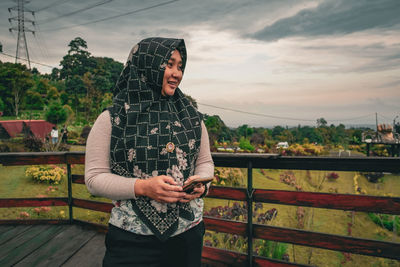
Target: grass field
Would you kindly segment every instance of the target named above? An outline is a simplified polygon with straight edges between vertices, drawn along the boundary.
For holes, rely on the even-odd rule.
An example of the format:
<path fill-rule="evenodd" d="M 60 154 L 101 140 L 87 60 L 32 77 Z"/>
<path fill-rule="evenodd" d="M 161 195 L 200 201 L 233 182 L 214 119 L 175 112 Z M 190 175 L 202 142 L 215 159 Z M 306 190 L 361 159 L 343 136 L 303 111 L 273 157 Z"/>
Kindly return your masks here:
<path fill-rule="evenodd" d="M 396 242 L 400 242 L 400 237 L 376 224 L 364 212 L 348 212 L 337 210 L 306 208 L 301 208 L 303 216 L 299 221 L 299 208 L 294 206 L 264 204 L 258 214 L 274 208 L 278 211 L 276 218 L 267 223 L 271 225 L 309 230 L 326 233 L 357 237 Z M 282 174 L 294 178 L 296 185 L 301 187 L 302 191 L 321 192 L 334 192 L 352 194 L 358 193 L 355 189 L 355 182 L 361 189 L 361 193 L 379 196 L 383 195 L 400 197 L 400 177 L 392 174 L 386 174 L 380 183 L 369 183 L 365 177 L 355 172 L 337 172 L 340 177 L 333 182 L 325 178 L 329 172 L 323 171 L 308 171 L 264 170 L 254 169 L 253 174 L 254 188 L 289 190 L 296 190 L 294 186 L 286 184 L 281 181 Z M 38 183 L 25 176 L 25 170 L 27 166 L 0 166 L 0 198 L 45 197 L 56 197 L 67 196 L 67 182 L 65 178 L 59 185 L 52 186 Z M 349 255 L 338 252 L 292 245 L 288 244 L 286 249 L 290 259 L 300 263 L 307 263 L 319 266 L 400 266 L 398 261 L 355 255 Z M 68 207 L 51 207 L 51 210 L 32 207 L 33 208 L 0 208 L 0 219 L 9 219 L 22 218 L 21 214 L 29 213 L 29 218 L 35 219 L 60 218 L 68 218 Z M 80 219 L 103 224 L 107 224 L 109 215 L 105 213 L 74 208 L 74 217 Z M 99 201 L 110 202 L 108 199 L 91 196 L 84 185 L 73 185 L 73 197 Z M 209 210 L 214 207 L 221 206 L 232 206 L 234 201 L 206 198 L 205 203 L 205 210 Z M 211 242 L 218 240 L 221 246 L 226 238 L 225 234 L 209 232 L 205 239 Z M 72 169 L 74 174 L 83 174 L 85 168 L 81 165 L 74 165 Z M 246 186 L 246 170 L 242 168 L 240 180 L 242 187 Z M 235 242 L 240 247 L 227 247 L 231 249 L 245 251 L 245 242 Z M 85 147 L 73 147 L 74 151 L 81 150 Z"/>

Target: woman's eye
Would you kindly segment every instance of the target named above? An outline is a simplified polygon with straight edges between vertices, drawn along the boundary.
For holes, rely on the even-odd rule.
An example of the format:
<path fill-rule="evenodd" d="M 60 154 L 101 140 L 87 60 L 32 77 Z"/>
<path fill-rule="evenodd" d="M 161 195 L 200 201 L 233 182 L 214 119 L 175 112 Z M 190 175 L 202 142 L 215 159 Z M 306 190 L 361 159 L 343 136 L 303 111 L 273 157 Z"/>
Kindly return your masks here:
<path fill-rule="evenodd" d="M 183 71 L 182 66 L 178 66 L 178 70 L 182 71 L 182 69 Z"/>
<path fill-rule="evenodd" d="M 173 63 L 172 62 L 168 62 L 167 65 L 168 67 L 172 67 L 173 65 Z"/>

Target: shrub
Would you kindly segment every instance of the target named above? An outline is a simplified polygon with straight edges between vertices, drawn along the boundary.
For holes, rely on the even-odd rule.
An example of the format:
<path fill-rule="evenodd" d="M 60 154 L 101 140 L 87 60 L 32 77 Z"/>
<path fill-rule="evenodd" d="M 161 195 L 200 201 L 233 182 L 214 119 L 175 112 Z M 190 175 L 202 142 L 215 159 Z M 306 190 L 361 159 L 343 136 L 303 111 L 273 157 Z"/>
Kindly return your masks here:
<path fill-rule="evenodd" d="M 33 136 L 28 136 L 23 139 L 24 148 L 25 146 L 26 150 L 34 152 L 39 152 L 43 150 L 44 144 L 42 140 Z"/>
<path fill-rule="evenodd" d="M 214 181 L 213 183 L 217 185 L 226 186 L 240 187 L 244 187 L 245 183 L 244 181 L 244 177 L 240 169 L 238 168 L 227 168 L 217 167 L 219 168 L 215 168 L 214 175 L 216 179 L 215 183 Z"/>
<path fill-rule="evenodd" d="M 335 172 L 330 172 L 332 173 L 327 174 L 327 178 L 332 181 L 333 181 L 339 178 L 339 174 Z"/>
<path fill-rule="evenodd" d="M 89 126 L 84 126 L 81 133 L 80 137 L 83 139 L 84 139 L 85 142 L 83 143 L 86 143 L 86 141 L 91 130 L 91 127 Z"/>
<path fill-rule="evenodd" d="M 368 173 L 363 173 L 363 174 L 367 179 L 368 181 L 372 183 L 376 183 L 383 180 L 381 178 L 385 177 L 383 172 L 370 172 Z"/>
<path fill-rule="evenodd" d="M 59 184 L 64 176 L 65 176 L 65 171 L 61 168 L 56 166 L 36 165 L 34 166 L 28 167 L 25 172 L 26 177 L 30 177 L 34 180 L 38 182 L 42 182 L 54 184 Z"/>
<path fill-rule="evenodd" d="M 393 231 L 393 227 L 395 224 L 396 234 L 399 235 L 400 235 L 400 217 L 398 216 L 394 216 L 394 221 L 393 219 L 393 215 L 384 214 L 368 213 L 369 218 L 376 224 L 390 231 Z"/>

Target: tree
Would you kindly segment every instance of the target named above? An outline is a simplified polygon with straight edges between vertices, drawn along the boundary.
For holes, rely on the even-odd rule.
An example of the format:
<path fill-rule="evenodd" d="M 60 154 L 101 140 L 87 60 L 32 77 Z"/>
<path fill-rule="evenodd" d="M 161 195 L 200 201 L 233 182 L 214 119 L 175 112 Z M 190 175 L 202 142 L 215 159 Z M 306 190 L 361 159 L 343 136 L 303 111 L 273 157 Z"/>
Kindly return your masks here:
<path fill-rule="evenodd" d="M 62 67 L 60 71 L 60 79 L 68 79 L 75 75 L 81 76 L 88 71 L 88 68 L 94 64 L 90 62 L 90 54 L 87 50 L 87 45 L 86 41 L 79 37 L 77 37 L 68 44 L 69 48 L 67 55 L 63 57 L 63 60 L 59 63 Z"/>
<path fill-rule="evenodd" d="M 53 102 L 49 107 L 45 115 L 47 121 L 54 124 L 62 124 L 66 121 L 68 116 L 67 111 L 61 104 L 57 102 Z"/>
<path fill-rule="evenodd" d="M 327 122 L 324 118 L 320 117 L 322 118 L 317 119 L 317 127 L 323 127 L 327 125 Z"/>
<path fill-rule="evenodd" d="M 0 94 L 2 98 L 5 105 L 4 113 L 7 115 L 11 115 L 13 113 L 17 116 L 19 115 L 19 111 L 26 92 L 30 89 L 33 85 L 32 75 L 25 65 L 19 64 L 10 63 L 8 62 L 4 63 L 0 62 Z"/>

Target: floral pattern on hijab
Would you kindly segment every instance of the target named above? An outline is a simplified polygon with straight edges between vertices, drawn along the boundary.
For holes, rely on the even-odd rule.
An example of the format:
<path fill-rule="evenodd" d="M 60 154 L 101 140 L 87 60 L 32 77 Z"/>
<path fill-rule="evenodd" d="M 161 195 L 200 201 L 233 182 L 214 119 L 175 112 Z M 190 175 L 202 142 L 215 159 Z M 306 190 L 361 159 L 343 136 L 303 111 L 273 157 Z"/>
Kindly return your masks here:
<path fill-rule="evenodd" d="M 143 40 L 133 47 L 129 55 L 128 60 L 118 80 L 114 90 L 113 106 L 108 109 L 111 116 L 112 130 L 110 152 L 110 164 L 112 172 L 123 176 L 144 179 L 159 175 L 169 175 L 181 186 L 186 179 L 194 174 L 194 166 L 198 156 L 201 136 L 201 124 L 202 116 L 178 88 L 173 96 L 163 96 L 161 92 L 164 73 L 166 64 L 175 49 L 180 52 L 182 59 L 182 71 L 184 71 L 187 56 L 184 41 L 180 39 L 158 38 L 150 38 Z M 146 226 L 161 240 L 165 240 L 177 230 L 179 217 L 189 220 L 193 220 L 194 216 L 189 203 L 161 203 L 146 197 L 139 197 L 131 200 L 132 208 Z"/>

